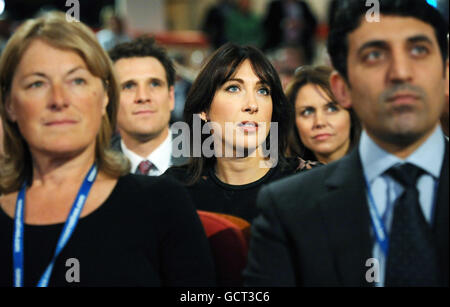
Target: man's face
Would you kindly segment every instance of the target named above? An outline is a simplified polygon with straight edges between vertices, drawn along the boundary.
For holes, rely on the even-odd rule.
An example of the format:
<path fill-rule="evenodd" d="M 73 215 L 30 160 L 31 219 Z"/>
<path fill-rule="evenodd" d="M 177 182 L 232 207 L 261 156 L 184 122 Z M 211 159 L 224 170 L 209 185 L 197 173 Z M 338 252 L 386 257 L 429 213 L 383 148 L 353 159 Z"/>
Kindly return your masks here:
<path fill-rule="evenodd" d="M 364 20 L 360 26 L 348 36 L 349 49 L 348 58 L 348 89 L 349 105 L 353 107 L 367 132 L 376 142 L 403 145 L 409 145 L 431 134 L 438 123 L 443 109 L 445 92 L 448 91 L 448 85 L 445 81 L 444 69 L 448 69 L 448 64 L 444 67 L 438 43 L 433 27 L 415 18 L 381 15 L 381 22 L 370 23 Z"/>
<path fill-rule="evenodd" d="M 118 127 L 122 136 L 138 139 L 143 141 L 153 139 L 161 135 L 167 129 L 171 113 L 174 107 L 174 90 L 173 86 L 169 87 L 167 81 L 166 73 L 162 64 L 155 57 L 135 57 L 119 59 L 115 64 L 115 67 L 119 81 L 121 90 L 120 99 L 120 104 L 118 112 Z"/>

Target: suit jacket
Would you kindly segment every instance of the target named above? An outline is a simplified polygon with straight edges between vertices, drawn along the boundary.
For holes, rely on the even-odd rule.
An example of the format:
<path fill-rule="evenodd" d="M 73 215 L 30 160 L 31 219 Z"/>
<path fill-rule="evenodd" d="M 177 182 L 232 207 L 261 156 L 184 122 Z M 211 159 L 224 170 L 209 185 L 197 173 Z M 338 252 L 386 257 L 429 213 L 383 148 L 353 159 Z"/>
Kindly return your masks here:
<path fill-rule="evenodd" d="M 111 148 L 122 153 L 121 142 L 121 137 L 118 132 L 114 134 L 111 140 Z M 172 154 L 171 161 L 172 166 L 180 166 L 188 162 L 188 158 L 183 156 L 179 157 L 174 157 Z M 177 134 L 172 133 L 172 140 L 177 137 Z"/>
<path fill-rule="evenodd" d="M 261 190 L 257 201 L 263 213 L 253 222 L 248 265 L 245 271 L 246 285 L 254 286 L 374 286 L 366 281 L 366 273 L 372 266 L 366 266 L 367 259 L 372 258 L 374 239 L 371 235 L 371 221 L 367 201 L 365 185 L 358 148 L 355 148 L 349 155 L 334 163 L 292 176 L 271 184 Z M 442 284 L 448 286 L 449 272 L 449 196 L 448 189 L 449 179 L 448 142 L 446 142 L 446 151 L 440 178 L 433 230 L 434 239 L 437 244 Z"/>

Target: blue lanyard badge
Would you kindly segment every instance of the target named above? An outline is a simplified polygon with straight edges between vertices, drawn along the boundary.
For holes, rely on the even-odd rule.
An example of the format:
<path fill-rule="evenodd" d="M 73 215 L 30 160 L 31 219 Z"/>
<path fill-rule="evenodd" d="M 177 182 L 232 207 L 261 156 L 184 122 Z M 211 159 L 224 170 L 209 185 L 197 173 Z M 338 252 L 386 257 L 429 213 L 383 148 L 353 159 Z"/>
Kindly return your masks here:
<path fill-rule="evenodd" d="M 366 187 L 369 198 L 369 210 L 371 217 L 372 224 L 376 238 L 385 256 L 389 255 L 388 254 L 389 240 L 385 225 L 382 219 L 379 214 L 377 209 L 375 205 L 375 201 L 373 196 L 371 190 L 368 180 L 365 178 L 366 183 Z"/>
<path fill-rule="evenodd" d="M 38 287 L 47 287 L 50 279 L 54 264 L 58 256 L 67 243 L 75 229 L 86 200 L 92 186 L 96 178 L 98 171 L 95 163 L 94 163 L 84 180 L 69 214 L 59 238 L 55 251 L 50 263 L 37 284 Z M 24 246 L 23 242 L 24 240 L 24 212 L 25 202 L 26 182 L 24 184 L 19 192 L 17 199 L 14 223 L 13 246 L 13 265 L 14 269 L 13 274 L 14 287 L 22 287 L 24 283 Z"/>

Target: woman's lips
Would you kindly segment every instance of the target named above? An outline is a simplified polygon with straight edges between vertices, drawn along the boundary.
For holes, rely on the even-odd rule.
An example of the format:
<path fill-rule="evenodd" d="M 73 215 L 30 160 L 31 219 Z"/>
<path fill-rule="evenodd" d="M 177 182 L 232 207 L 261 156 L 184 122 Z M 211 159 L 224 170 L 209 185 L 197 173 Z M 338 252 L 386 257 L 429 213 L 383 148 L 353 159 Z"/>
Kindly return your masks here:
<path fill-rule="evenodd" d="M 258 124 L 257 122 L 249 121 L 244 121 L 238 124 L 239 129 L 240 128 L 246 132 L 254 132 L 258 130 Z"/>
<path fill-rule="evenodd" d="M 320 134 L 315 136 L 312 138 L 318 141 L 323 141 L 328 139 L 333 135 L 329 134 Z"/>
<path fill-rule="evenodd" d="M 45 125 L 48 126 L 57 126 L 72 125 L 77 123 L 77 121 L 75 120 L 63 119 L 65 120 L 53 120 L 45 122 Z"/>

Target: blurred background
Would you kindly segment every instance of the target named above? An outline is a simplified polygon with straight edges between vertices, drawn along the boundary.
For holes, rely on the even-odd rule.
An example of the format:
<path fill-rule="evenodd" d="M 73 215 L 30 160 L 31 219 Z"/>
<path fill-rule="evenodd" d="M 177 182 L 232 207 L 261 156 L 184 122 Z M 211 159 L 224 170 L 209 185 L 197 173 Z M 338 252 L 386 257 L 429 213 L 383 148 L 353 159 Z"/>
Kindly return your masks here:
<path fill-rule="evenodd" d="M 250 44 L 260 48 L 270 59 L 278 71 L 285 87 L 298 67 L 307 64 L 329 64 L 325 44 L 329 28 L 328 26 L 339 0 L 94 0 L 0 0 L 0 52 L 15 29 L 26 19 L 35 17 L 52 10 L 69 11 L 75 3 L 79 3 L 79 18 L 93 29 L 103 47 L 107 50 L 120 43 L 141 35 L 154 36 L 157 42 L 165 47 L 176 63 L 178 76 L 176 87 L 176 108 L 173 114 L 173 120 L 179 119 L 183 110 L 184 98 L 200 67 L 211 53 L 225 42 L 230 41 L 240 44 Z M 448 0 L 424 0 L 439 8 L 448 21 L 449 14 Z"/>

